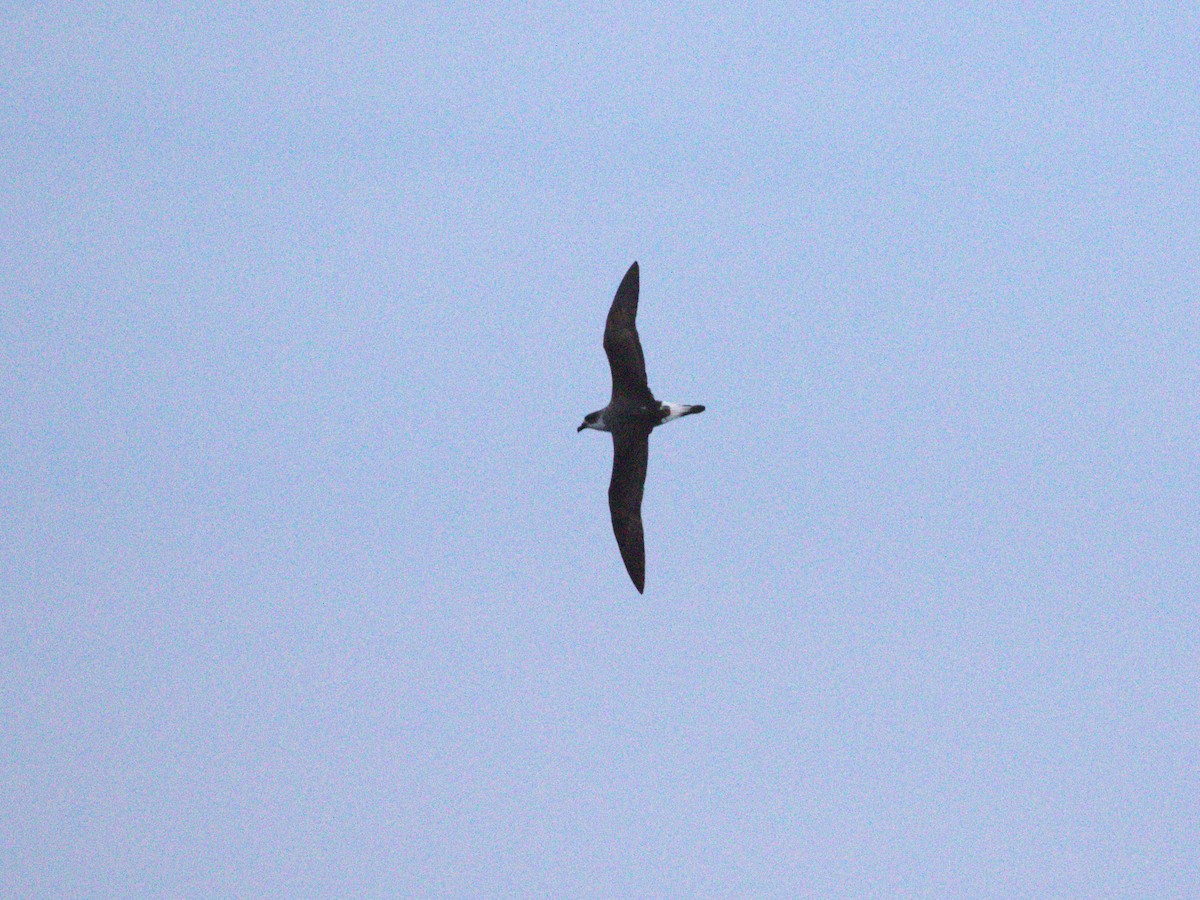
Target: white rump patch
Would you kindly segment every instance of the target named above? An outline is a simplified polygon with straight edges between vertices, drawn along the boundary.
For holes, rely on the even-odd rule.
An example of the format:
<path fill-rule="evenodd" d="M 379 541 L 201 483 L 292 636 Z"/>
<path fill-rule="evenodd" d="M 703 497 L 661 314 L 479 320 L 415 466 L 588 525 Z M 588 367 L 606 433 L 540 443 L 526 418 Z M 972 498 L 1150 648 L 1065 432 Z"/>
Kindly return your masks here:
<path fill-rule="evenodd" d="M 662 404 L 668 409 L 668 415 L 664 418 L 660 424 L 664 424 L 679 418 L 687 413 L 694 408 L 692 405 L 666 403 Z"/>

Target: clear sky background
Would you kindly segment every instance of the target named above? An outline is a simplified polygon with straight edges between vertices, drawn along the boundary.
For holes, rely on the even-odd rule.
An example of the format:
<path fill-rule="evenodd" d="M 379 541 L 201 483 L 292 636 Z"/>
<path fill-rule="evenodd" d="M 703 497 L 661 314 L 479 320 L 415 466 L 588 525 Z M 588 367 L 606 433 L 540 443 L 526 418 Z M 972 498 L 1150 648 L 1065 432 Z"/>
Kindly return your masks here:
<path fill-rule="evenodd" d="M 606 4 L 527 3 L 414 5 L 10 4 L 0 17 L 0 593 L 0 894 L 7 896 L 1195 896 L 1200 889 L 1200 68 L 1200 19 L 1193 4 Z M 634 258 L 642 265 L 641 334 L 656 395 L 709 409 L 654 433 L 645 503 L 647 589 L 639 597 L 621 564 L 607 514 L 611 440 L 575 426 L 609 397 L 601 330 L 616 285 Z"/>

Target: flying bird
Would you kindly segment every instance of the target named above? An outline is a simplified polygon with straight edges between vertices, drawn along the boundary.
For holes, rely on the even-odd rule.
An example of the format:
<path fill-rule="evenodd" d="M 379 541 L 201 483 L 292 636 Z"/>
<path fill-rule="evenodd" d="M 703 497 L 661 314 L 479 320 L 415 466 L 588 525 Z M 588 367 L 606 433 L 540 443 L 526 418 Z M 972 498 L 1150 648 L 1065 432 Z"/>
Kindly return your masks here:
<path fill-rule="evenodd" d="M 684 416 L 704 412 L 705 406 L 657 402 L 648 386 L 644 358 L 636 327 L 636 318 L 639 290 L 639 268 L 636 260 L 630 267 L 619 285 L 607 317 L 603 343 L 612 374 L 611 402 L 604 408 L 587 414 L 576 432 L 589 428 L 612 433 L 614 448 L 613 468 L 609 488 L 609 503 L 614 533 L 624 564 L 639 594 L 644 592 L 645 560 L 641 506 L 648 459 L 648 438 L 653 428 Z"/>

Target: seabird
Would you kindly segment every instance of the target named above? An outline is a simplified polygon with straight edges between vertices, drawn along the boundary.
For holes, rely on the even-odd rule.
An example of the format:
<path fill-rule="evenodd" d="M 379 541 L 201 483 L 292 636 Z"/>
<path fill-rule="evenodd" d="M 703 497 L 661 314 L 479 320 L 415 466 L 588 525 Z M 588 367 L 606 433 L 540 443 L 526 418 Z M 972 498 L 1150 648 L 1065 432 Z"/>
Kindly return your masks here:
<path fill-rule="evenodd" d="M 644 592 L 645 560 L 641 506 L 648 459 L 648 438 L 653 428 L 684 416 L 704 411 L 704 406 L 657 402 L 648 386 L 643 353 L 636 328 L 636 318 L 639 290 L 639 268 L 636 260 L 630 267 L 619 285 L 607 317 L 603 343 L 612 374 L 612 392 L 609 404 L 603 409 L 587 414 L 576 432 L 589 428 L 612 433 L 614 446 L 613 468 L 609 488 L 609 503 L 614 534 L 627 570 L 639 593 Z"/>

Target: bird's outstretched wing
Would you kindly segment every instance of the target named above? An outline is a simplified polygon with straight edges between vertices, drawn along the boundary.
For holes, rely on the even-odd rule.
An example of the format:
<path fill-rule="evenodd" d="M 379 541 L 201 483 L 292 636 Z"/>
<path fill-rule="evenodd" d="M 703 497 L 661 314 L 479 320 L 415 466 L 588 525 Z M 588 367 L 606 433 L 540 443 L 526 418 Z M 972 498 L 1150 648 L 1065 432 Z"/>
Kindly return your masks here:
<path fill-rule="evenodd" d="M 648 461 L 648 440 L 651 429 L 640 424 L 613 429 L 614 455 L 612 475 L 609 488 L 609 502 L 613 528 L 617 543 L 628 572 L 639 593 L 644 592 L 645 562 L 643 528 L 641 516 L 641 505 Z"/>
<path fill-rule="evenodd" d="M 636 260 L 628 270 L 618 288 L 608 314 L 603 343 L 610 365 L 612 376 L 612 400 L 621 399 L 649 404 L 653 403 L 653 396 L 648 386 L 644 358 L 636 327 L 636 319 L 639 290 L 639 269 Z"/>

